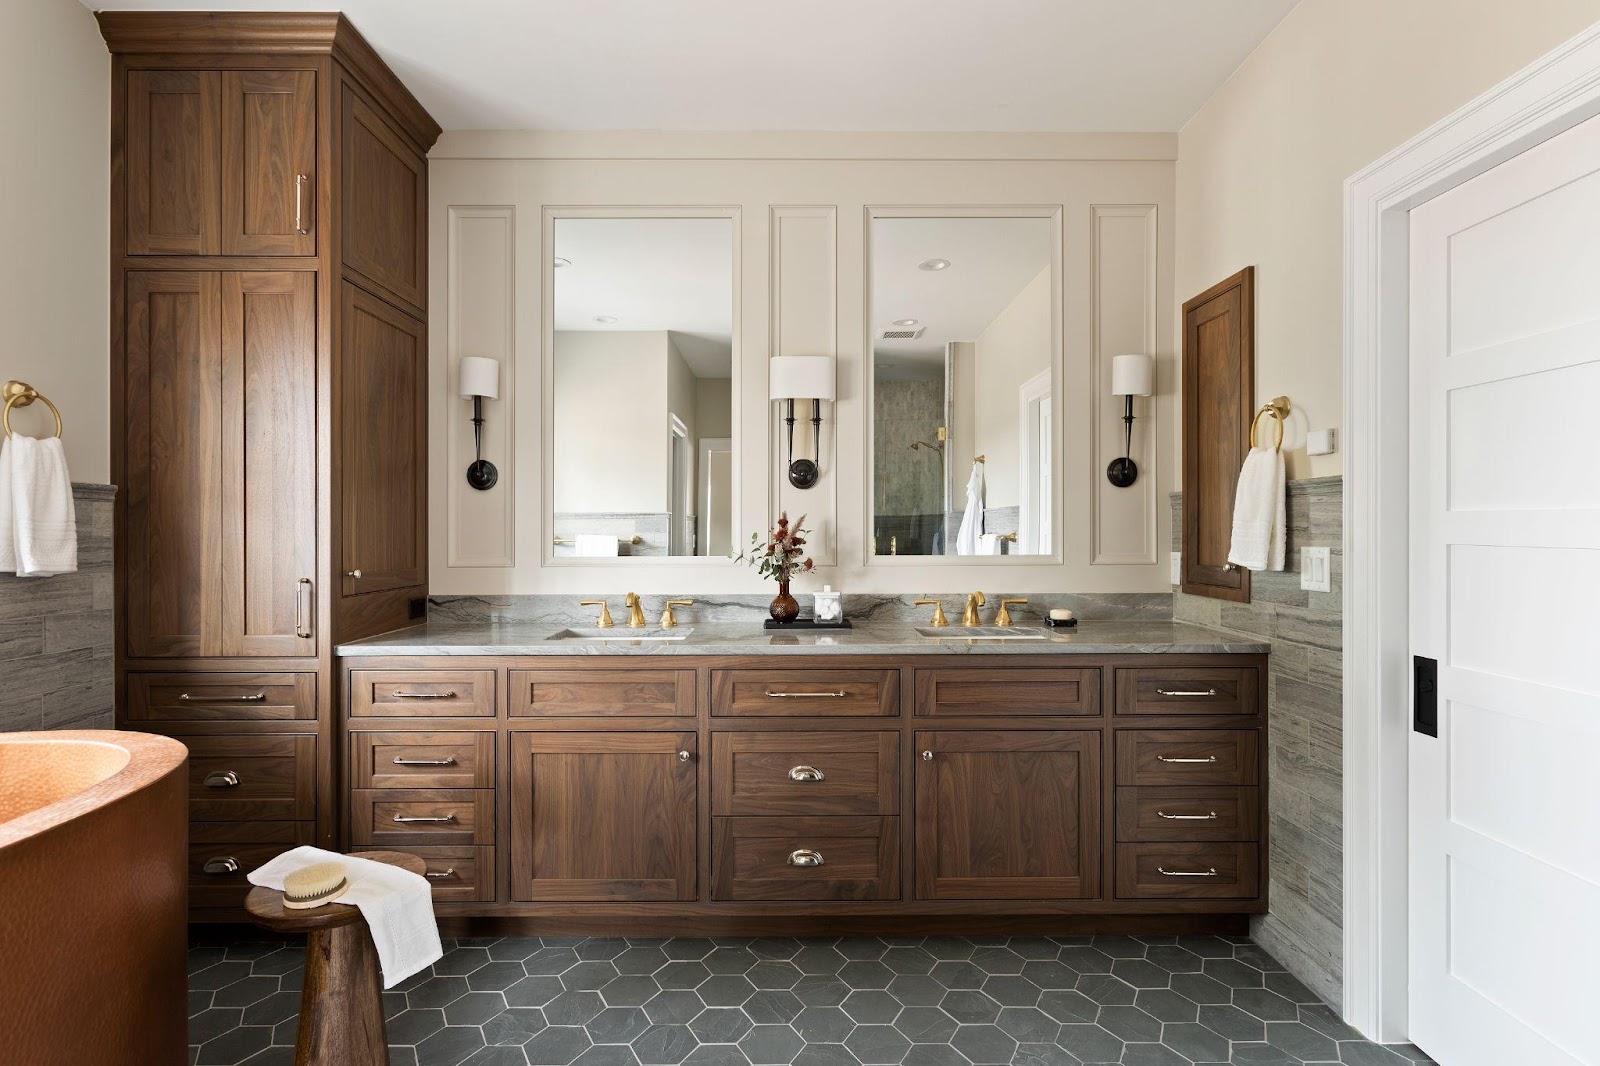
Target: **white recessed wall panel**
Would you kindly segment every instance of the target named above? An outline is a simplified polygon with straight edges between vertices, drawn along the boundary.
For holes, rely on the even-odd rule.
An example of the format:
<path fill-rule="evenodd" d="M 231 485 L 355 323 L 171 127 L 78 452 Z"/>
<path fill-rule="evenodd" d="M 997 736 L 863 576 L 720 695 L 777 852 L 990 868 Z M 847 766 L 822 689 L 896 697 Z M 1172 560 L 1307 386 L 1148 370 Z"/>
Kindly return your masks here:
<path fill-rule="evenodd" d="M 1585 457 L 1595 453 L 1595 424 L 1577 413 L 1600 411 L 1600 360 L 1540 373 L 1526 374 L 1453 390 L 1449 395 L 1449 499 L 1452 510 L 1600 508 L 1600 475 Z"/>
<path fill-rule="evenodd" d="M 1600 550 L 1478 545 L 1455 545 L 1449 548 L 1448 583 L 1448 641 L 1450 665 L 1505 677 L 1535 681 L 1579 692 L 1600 694 L 1600 670 L 1596 669 L 1596 634 L 1600 634 Z M 1558 599 L 1562 609 L 1551 609 Z"/>

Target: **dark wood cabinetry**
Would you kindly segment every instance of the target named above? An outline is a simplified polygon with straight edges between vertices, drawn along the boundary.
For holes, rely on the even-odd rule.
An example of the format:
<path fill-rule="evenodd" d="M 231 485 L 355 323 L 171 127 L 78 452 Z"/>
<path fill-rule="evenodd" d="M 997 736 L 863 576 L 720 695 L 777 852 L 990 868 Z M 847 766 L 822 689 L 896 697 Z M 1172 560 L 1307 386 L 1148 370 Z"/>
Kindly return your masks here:
<path fill-rule="evenodd" d="M 334 643 L 402 626 L 425 599 L 426 305 L 425 155 L 439 129 L 348 23 L 336 14 L 109 12 L 97 16 L 112 56 L 112 263 L 113 477 L 117 483 L 118 723 L 178 735 L 204 756 L 217 781 L 195 816 L 194 904 L 199 917 L 236 918 L 246 873 L 270 843 L 334 842 Z M 350 175 L 369 172 L 367 161 L 346 159 L 345 117 L 356 107 L 363 130 L 406 158 L 408 180 L 359 185 L 359 204 L 343 203 Z M 404 246 L 412 287 L 397 292 L 363 267 L 374 231 L 382 248 Z M 350 543 L 372 554 L 380 581 L 351 588 L 343 577 Z M 227 809 L 256 812 L 236 820 L 204 814 Z M 342 248 L 322 223 L 341 219 Z M 352 306 L 365 316 L 355 329 L 343 328 Z"/>

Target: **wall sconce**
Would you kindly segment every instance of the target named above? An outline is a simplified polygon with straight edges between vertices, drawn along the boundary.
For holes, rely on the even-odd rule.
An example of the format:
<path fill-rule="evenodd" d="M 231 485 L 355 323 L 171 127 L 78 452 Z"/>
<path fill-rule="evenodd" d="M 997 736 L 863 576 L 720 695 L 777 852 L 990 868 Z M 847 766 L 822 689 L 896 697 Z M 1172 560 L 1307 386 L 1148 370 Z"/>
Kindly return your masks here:
<path fill-rule="evenodd" d="M 499 387 L 499 362 L 495 358 L 468 356 L 461 359 L 458 374 L 460 398 L 473 400 L 473 419 L 475 446 L 475 461 L 467 468 L 467 482 L 473 488 L 481 491 L 491 489 L 498 481 L 498 468 L 482 457 L 483 399 L 497 399 Z"/>
<path fill-rule="evenodd" d="M 820 473 L 817 462 L 811 459 L 794 459 L 795 400 L 807 398 L 812 400 L 812 422 L 814 429 L 814 450 L 820 459 L 821 401 L 835 399 L 834 362 L 830 356 L 777 356 L 769 361 L 770 399 L 786 401 L 786 421 L 788 432 L 788 479 L 795 488 L 808 489 L 816 484 Z"/>
<path fill-rule="evenodd" d="M 1134 420 L 1133 406 L 1134 396 L 1149 396 L 1153 393 L 1154 361 L 1151 356 L 1143 354 L 1118 354 L 1112 360 L 1112 395 L 1125 397 L 1125 456 L 1112 460 L 1107 469 L 1107 477 L 1111 484 L 1119 488 L 1132 486 L 1138 478 L 1138 467 L 1131 458 L 1131 433 Z"/>

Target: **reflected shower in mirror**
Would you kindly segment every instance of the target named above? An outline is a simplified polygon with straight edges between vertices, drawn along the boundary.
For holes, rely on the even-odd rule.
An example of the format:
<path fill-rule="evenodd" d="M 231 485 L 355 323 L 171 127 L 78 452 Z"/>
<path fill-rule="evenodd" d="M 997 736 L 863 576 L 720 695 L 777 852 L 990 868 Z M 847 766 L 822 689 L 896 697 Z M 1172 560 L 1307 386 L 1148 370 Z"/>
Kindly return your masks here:
<path fill-rule="evenodd" d="M 1057 303 L 1055 217 L 879 217 L 871 221 L 871 316 L 873 365 L 873 553 L 879 556 L 1049 555 L 1054 551 L 1053 428 Z"/>
<path fill-rule="evenodd" d="M 553 220 L 553 319 L 550 409 L 552 436 L 554 556 L 727 556 L 733 547 L 733 221 L 726 217 L 558 217 Z"/>

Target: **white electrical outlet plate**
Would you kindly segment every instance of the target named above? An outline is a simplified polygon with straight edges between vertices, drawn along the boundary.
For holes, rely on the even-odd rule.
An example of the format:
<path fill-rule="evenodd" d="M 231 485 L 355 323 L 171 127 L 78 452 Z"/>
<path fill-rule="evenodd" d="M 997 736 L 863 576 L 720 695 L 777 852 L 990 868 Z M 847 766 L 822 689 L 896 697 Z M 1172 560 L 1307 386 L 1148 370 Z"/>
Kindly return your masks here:
<path fill-rule="evenodd" d="M 1309 455 L 1322 455 L 1333 454 L 1336 450 L 1336 430 L 1331 429 L 1313 430 L 1307 433 L 1307 451 Z"/>
<path fill-rule="evenodd" d="M 1331 549 L 1327 547 L 1304 547 L 1300 549 L 1301 555 L 1301 579 L 1300 586 L 1303 590 L 1325 592 L 1331 592 Z"/>
<path fill-rule="evenodd" d="M 1174 551 L 1170 553 L 1170 584 L 1176 586 L 1181 584 L 1182 578 L 1181 552 Z"/>

